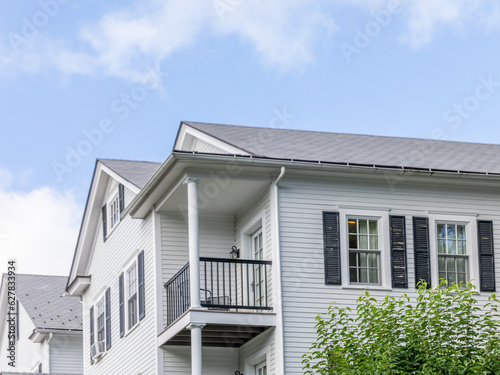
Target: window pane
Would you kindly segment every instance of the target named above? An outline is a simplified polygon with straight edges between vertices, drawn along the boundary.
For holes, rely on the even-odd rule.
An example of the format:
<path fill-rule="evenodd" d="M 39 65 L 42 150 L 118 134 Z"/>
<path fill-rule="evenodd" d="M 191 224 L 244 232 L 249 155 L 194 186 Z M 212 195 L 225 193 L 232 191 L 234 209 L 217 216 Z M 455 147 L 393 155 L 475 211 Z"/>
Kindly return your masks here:
<path fill-rule="evenodd" d="M 453 240 L 448 240 L 447 243 L 447 253 L 450 254 L 456 254 L 456 242 Z"/>
<path fill-rule="evenodd" d="M 372 234 L 378 234 L 377 221 L 375 220 L 370 220 L 369 223 L 369 233 Z"/>
<path fill-rule="evenodd" d="M 448 285 L 450 285 L 454 283 L 456 283 L 456 278 L 454 273 L 448 273 Z"/>
<path fill-rule="evenodd" d="M 466 239 L 465 226 L 466 225 L 457 225 L 457 238 L 460 239 Z"/>
<path fill-rule="evenodd" d="M 466 259 L 462 258 L 458 258 L 456 263 L 457 267 L 457 272 L 460 272 L 465 273 L 466 271 Z"/>
<path fill-rule="evenodd" d="M 363 268 L 359 270 L 360 274 L 360 280 L 358 280 L 362 283 L 366 283 L 368 282 L 367 275 L 367 269 L 365 268 Z"/>
<path fill-rule="evenodd" d="M 446 240 L 440 239 L 438 241 L 438 253 L 444 254 L 445 252 L 446 254 Z"/>
<path fill-rule="evenodd" d="M 441 256 L 442 257 L 438 257 L 438 268 L 440 272 L 445 272 L 446 268 L 445 270 L 445 258 Z"/>
<path fill-rule="evenodd" d="M 349 233 L 357 233 L 356 222 L 356 220 L 352 220 L 352 219 L 348 221 L 348 229 Z"/>
<path fill-rule="evenodd" d="M 450 257 L 446 259 L 447 263 L 447 269 L 448 273 L 451 272 L 455 272 L 455 259 L 456 258 Z"/>
<path fill-rule="evenodd" d="M 370 269 L 369 272 L 370 279 L 370 283 L 378 283 L 378 270 L 376 269 Z"/>
<path fill-rule="evenodd" d="M 357 268 L 350 268 L 350 282 L 358 282 L 357 272 Z"/>
<path fill-rule="evenodd" d="M 360 235 L 359 238 L 359 249 L 363 249 L 364 250 L 368 249 L 368 236 L 366 235 Z"/>
<path fill-rule="evenodd" d="M 352 266 L 356 266 L 357 264 L 357 253 L 350 252 L 349 255 L 349 265 Z"/>
<path fill-rule="evenodd" d="M 466 241 L 464 240 L 458 240 L 457 243 L 457 253 L 463 255 L 467 254 L 466 253 Z"/>
<path fill-rule="evenodd" d="M 367 253 L 361 253 L 359 254 L 360 260 L 360 266 L 363 267 L 367 267 Z"/>
<path fill-rule="evenodd" d="M 349 248 L 352 249 L 358 249 L 357 236 L 358 235 L 349 235 Z"/>
<path fill-rule="evenodd" d="M 369 238 L 370 248 L 368 249 L 374 250 L 378 250 L 378 236 L 370 236 Z"/>
<path fill-rule="evenodd" d="M 359 220 L 359 233 L 363 234 L 367 234 L 368 233 L 367 226 L 367 220 Z"/>
<path fill-rule="evenodd" d="M 368 267 L 376 268 L 377 266 L 377 254 L 368 254 Z"/>
<path fill-rule="evenodd" d="M 456 237 L 456 226 L 453 224 L 447 224 L 447 228 L 448 234 L 447 232 L 448 238 L 449 239 L 455 239 Z"/>
<path fill-rule="evenodd" d="M 441 281 L 441 279 L 446 279 L 446 273 L 444 272 L 439 272 L 439 278 L 440 280 L 438 281 Z"/>
<path fill-rule="evenodd" d="M 467 284 L 466 283 L 466 277 L 465 273 L 460 273 L 458 274 L 457 275 L 457 283 Z"/>
<path fill-rule="evenodd" d="M 438 238 L 443 239 L 446 237 L 445 226 L 444 224 L 437 224 L 437 232 Z"/>

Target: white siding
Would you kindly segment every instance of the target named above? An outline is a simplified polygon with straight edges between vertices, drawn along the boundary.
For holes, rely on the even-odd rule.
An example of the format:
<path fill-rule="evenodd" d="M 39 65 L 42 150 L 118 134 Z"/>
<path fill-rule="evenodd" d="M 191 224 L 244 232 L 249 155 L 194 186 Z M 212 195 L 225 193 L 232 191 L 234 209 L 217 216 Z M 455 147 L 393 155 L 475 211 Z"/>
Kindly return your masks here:
<path fill-rule="evenodd" d="M 238 349 L 230 348 L 204 347 L 202 352 L 203 358 L 203 375 L 210 375 L 233 374 L 238 370 Z M 187 346 L 183 347 L 172 346 L 164 348 L 164 353 L 165 375 L 191 375 L 191 348 Z"/>
<path fill-rule="evenodd" d="M 84 295 L 83 302 L 83 317 L 84 329 L 83 346 L 84 350 L 83 359 L 85 373 L 90 375 L 97 374 L 105 375 L 110 374 L 155 374 L 157 350 L 156 339 L 156 313 L 154 309 L 155 304 L 154 253 L 152 214 L 145 219 L 137 220 L 126 217 L 109 233 L 105 243 L 102 237 L 102 222 L 96 223 L 98 228 L 94 242 L 94 247 L 89 269 L 89 273 L 92 277 L 91 285 Z M 120 339 L 119 324 L 119 277 L 130 260 L 134 259 L 141 250 L 145 250 L 145 304 L 146 314 L 144 319 L 131 331 L 124 337 Z M 103 294 L 109 286 L 111 290 L 111 330 L 112 346 L 106 354 L 94 365 L 90 365 L 89 312 L 90 308 Z M 133 198 L 133 193 L 125 188 L 125 205 L 129 204 Z M 114 194 L 114 188 L 109 194 Z"/>
<path fill-rule="evenodd" d="M 83 346 L 82 337 L 75 337 L 60 335 L 54 335 L 49 344 L 50 358 L 50 373 L 68 373 L 83 374 L 83 359 L 82 355 L 83 351 Z"/>
<path fill-rule="evenodd" d="M 45 341 L 41 343 L 34 343 L 28 338 L 35 327 L 30 318 L 20 303 L 19 334 L 19 340 L 16 346 L 16 368 L 7 365 L 9 361 L 6 357 L 8 344 L 7 333 L 6 331 L 2 340 L 0 362 L 0 371 L 10 371 L 29 372 L 35 370 L 41 362 L 44 369 L 48 369 L 48 353 L 46 347 Z M 7 330 L 8 325 L 6 325 Z"/>
<path fill-rule="evenodd" d="M 239 360 L 240 372 L 247 374 L 248 372 L 245 366 L 250 358 L 263 349 L 269 347 L 270 351 L 265 355 L 268 356 L 267 360 L 269 365 L 267 373 L 271 375 L 281 375 L 276 373 L 276 362 L 274 358 L 274 328 L 271 328 L 239 348 Z"/>
<path fill-rule="evenodd" d="M 496 252 L 496 259 L 500 259 L 499 193 L 494 189 L 473 189 L 460 186 L 452 180 L 446 185 L 438 184 L 436 178 L 428 178 L 424 181 L 405 176 L 397 181 L 397 185 L 391 187 L 383 176 L 379 178 L 367 178 L 362 180 L 337 178 L 332 180 L 296 179 L 284 179 L 280 185 L 280 233 L 281 239 L 284 332 L 285 370 L 286 375 L 303 374 L 301 356 L 307 351 L 315 338 L 315 318 L 317 314 L 325 312 L 331 302 L 336 301 L 337 305 L 354 307 L 361 290 L 324 285 L 324 276 L 322 211 L 336 211 L 337 205 L 389 207 L 391 215 L 406 215 L 408 267 L 410 292 L 414 290 L 415 283 L 412 232 L 412 216 L 425 216 L 427 210 L 456 212 L 478 214 L 478 219 L 493 220 Z M 372 296 L 383 297 L 388 291 L 372 290 Z M 499 285 L 500 267 L 497 261 L 497 285 Z M 485 301 L 487 294 L 483 293 L 478 299 Z M 391 292 L 395 295 L 401 294 L 401 290 Z"/>

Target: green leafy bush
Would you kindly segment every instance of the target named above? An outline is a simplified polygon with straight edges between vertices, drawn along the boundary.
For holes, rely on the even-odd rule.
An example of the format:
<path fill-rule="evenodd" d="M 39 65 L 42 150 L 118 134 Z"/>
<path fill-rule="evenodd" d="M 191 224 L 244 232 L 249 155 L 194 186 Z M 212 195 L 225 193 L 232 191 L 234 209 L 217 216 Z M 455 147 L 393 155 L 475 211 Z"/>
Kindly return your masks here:
<path fill-rule="evenodd" d="M 317 339 L 303 358 L 305 375 L 319 374 L 323 375 L 344 374 L 362 375 L 409 374 L 427 375 L 434 374 L 500 374 L 500 327 L 499 302 L 494 293 L 490 295 L 487 304 L 481 309 L 477 304 L 473 284 L 447 286 L 442 284 L 437 288 L 427 289 L 427 284 L 423 283 L 418 287 L 416 300 L 411 300 L 406 293 L 398 299 L 387 295 L 380 303 L 365 290 L 357 302 L 357 314 L 353 314 L 350 308 L 340 308 L 334 305 L 329 306 L 328 313 L 317 317 Z"/>

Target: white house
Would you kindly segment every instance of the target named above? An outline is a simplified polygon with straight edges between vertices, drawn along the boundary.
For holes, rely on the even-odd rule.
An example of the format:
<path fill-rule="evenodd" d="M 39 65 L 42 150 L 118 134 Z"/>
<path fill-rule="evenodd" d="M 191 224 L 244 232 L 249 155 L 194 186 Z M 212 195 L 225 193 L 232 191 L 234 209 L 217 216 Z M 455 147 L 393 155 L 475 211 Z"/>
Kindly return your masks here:
<path fill-rule="evenodd" d="M 374 296 L 414 292 L 416 283 L 423 279 L 435 285 L 441 277 L 453 282 L 471 280 L 477 287 L 481 304 L 495 288 L 498 264 L 493 263 L 500 236 L 500 146 L 466 143 L 182 122 L 171 155 L 163 164 L 117 160 L 98 160 L 91 186 L 67 288 L 68 294 L 83 297 L 85 374 L 266 374 L 302 375 L 301 357 L 315 339 L 315 316 L 326 311 L 332 300 L 343 306 L 353 306 L 362 289 L 369 287 Z"/>
<path fill-rule="evenodd" d="M 82 310 L 80 300 L 73 298 L 64 297 L 67 278 L 63 276 L 53 276 L 18 274 L 13 277 L 3 275 L 0 290 L 0 316 L 5 317 L 0 320 L 0 374 L 4 375 L 28 373 L 59 374 L 83 374 Z M 7 320 L 10 310 L 12 319 L 12 327 Z M 13 345 L 14 350 L 8 350 Z"/>

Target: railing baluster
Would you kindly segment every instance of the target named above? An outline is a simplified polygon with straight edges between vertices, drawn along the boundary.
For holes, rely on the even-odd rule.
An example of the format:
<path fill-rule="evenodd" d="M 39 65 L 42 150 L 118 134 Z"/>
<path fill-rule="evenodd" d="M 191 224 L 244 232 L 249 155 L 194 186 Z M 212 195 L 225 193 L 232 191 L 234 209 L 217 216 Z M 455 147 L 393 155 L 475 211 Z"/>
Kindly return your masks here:
<path fill-rule="evenodd" d="M 267 265 L 264 265 L 264 269 L 265 283 L 264 292 L 265 290 L 265 306 L 268 307 L 268 284 L 267 269 Z"/>

